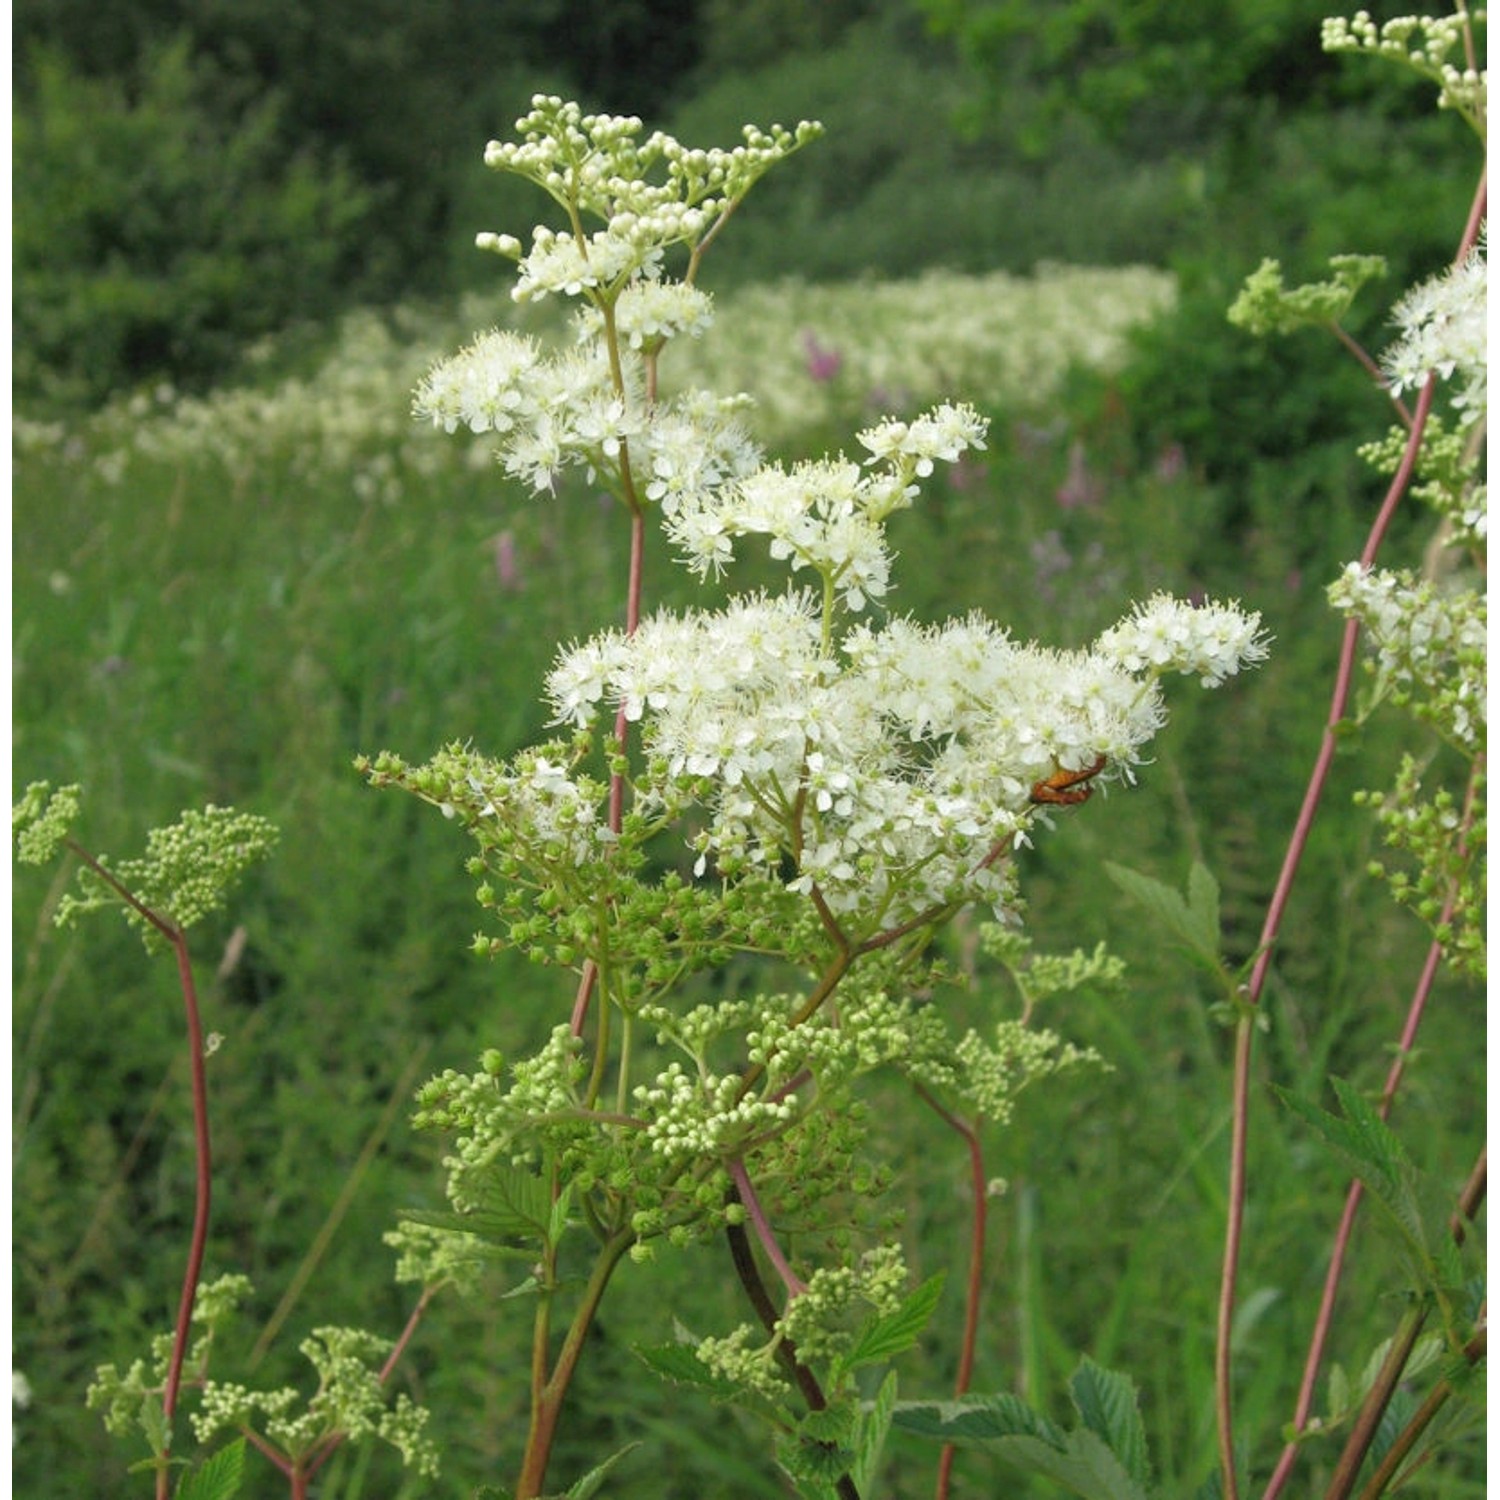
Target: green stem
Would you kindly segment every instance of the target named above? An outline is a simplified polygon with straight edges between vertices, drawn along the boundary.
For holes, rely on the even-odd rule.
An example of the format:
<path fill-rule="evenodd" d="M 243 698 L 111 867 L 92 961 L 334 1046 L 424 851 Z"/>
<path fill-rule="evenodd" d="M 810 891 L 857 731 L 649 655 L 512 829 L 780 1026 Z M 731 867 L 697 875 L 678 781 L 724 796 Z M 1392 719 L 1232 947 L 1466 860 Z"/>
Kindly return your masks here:
<path fill-rule="evenodd" d="M 604 1244 L 549 1376 L 546 1372 L 546 1334 L 540 1327 L 533 1351 L 533 1393 L 531 1419 L 523 1461 L 515 1492 L 515 1500 L 534 1500 L 543 1493 L 546 1472 L 560 1411 L 589 1330 L 610 1279 L 624 1253 L 635 1240 L 634 1232 L 623 1229 Z M 544 1304 L 551 1293 L 544 1293 Z"/>

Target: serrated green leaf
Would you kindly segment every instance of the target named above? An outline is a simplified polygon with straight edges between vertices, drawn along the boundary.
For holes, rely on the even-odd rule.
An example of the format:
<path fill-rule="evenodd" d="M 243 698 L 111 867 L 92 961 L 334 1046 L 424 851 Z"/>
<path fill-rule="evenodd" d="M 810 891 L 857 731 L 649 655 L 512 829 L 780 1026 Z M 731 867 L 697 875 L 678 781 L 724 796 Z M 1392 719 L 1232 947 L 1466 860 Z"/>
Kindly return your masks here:
<path fill-rule="evenodd" d="M 518 1259 L 533 1263 L 536 1259 L 537 1239 L 510 1232 L 500 1220 L 492 1220 L 482 1212 L 460 1214 L 447 1210 L 400 1209 L 402 1221 L 469 1235 L 472 1247 L 464 1258 L 497 1265 Z"/>
<path fill-rule="evenodd" d="M 657 1374 L 671 1383 L 693 1387 L 719 1400 L 732 1400 L 739 1389 L 735 1383 L 715 1374 L 698 1358 L 692 1345 L 680 1342 L 666 1345 L 633 1345 L 633 1352 Z"/>
<path fill-rule="evenodd" d="M 230 1500 L 238 1491 L 243 1480 L 245 1439 L 239 1438 L 208 1458 L 200 1467 L 185 1476 L 176 1493 L 176 1500 Z"/>
<path fill-rule="evenodd" d="M 1214 973 L 1222 973 L 1223 967 L 1219 952 L 1219 935 L 1216 915 L 1212 925 L 1206 924 L 1201 913 L 1194 910 L 1174 888 L 1159 880 L 1110 861 L 1105 861 L 1105 871 L 1120 889 L 1143 905 L 1177 938 L 1184 944 L 1192 957 Z M 1206 901 L 1206 890 L 1200 877 L 1198 901 Z M 1217 892 L 1215 887 L 1213 905 L 1217 911 Z M 1204 874 L 1211 883 L 1212 878 L 1205 869 Z M 1190 874 L 1190 893 L 1194 877 Z"/>
<path fill-rule="evenodd" d="M 1414 1189 L 1414 1170 L 1399 1140 L 1363 1097 L 1343 1080 L 1330 1079 L 1344 1114 L 1337 1117 L 1313 1103 L 1273 1085 L 1279 1099 L 1343 1156 L 1361 1182 L 1394 1221 L 1418 1267 L 1424 1274 L 1428 1258 L 1423 1227 Z"/>
<path fill-rule="evenodd" d="M 152 1454 L 162 1454 L 169 1449 L 169 1425 L 166 1418 L 160 1394 L 147 1394 L 138 1411 L 138 1420 Z"/>
<path fill-rule="evenodd" d="M 499 1485 L 491 1484 L 485 1484 L 480 1486 L 472 1492 L 471 1500 L 513 1500 L 512 1491 Z"/>
<path fill-rule="evenodd" d="M 968 1396 L 949 1401 L 897 1402 L 892 1413 L 892 1424 L 905 1431 L 962 1447 L 983 1448 L 1018 1435 L 1037 1438 L 1061 1450 L 1066 1442 L 1064 1432 L 1034 1410 L 1020 1398 L 1007 1392 L 993 1395 Z"/>
<path fill-rule="evenodd" d="M 891 1315 L 874 1319 L 860 1332 L 852 1349 L 838 1361 L 840 1370 L 845 1373 L 866 1365 L 883 1362 L 908 1349 L 915 1343 L 932 1314 L 940 1297 L 945 1277 L 940 1272 L 912 1292 Z"/>
<path fill-rule="evenodd" d="M 672 1383 L 695 1389 L 718 1403 L 736 1405 L 777 1425 L 786 1426 L 794 1420 L 790 1413 L 765 1394 L 713 1373 L 696 1356 L 694 1343 L 678 1343 L 653 1346 L 633 1345 L 633 1352 L 657 1374 Z"/>
<path fill-rule="evenodd" d="M 871 1493 L 890 1426 L 898 1385 L 896 1372 L 892 1370 L 886 1376 L 873 1400 L 863 1413 L 857 1442 L 855 1459 L 850 1472 L 856 1489 L 862 1494 Z"/>
<path fill-rule="evenodd" d="M 414 1223 L 472 1234 L 497 1251 L 514 1252 L 552 1243 L 554 1205 L 549 1184 L 538 1175 L 507 1163 L 493 1162 L 477 1182 L 478 1198 L 474 1207 L 461 1213 L 407 1209 L 402 1216 Z"/>
<path fill-rule="evenodd" d="M 1130 1478 L 1143 1486 L 1149 1478 L 1149 1463 L 1146 1433 L 1139 1411 L 1136 1387 L 1127 1376 L 1105 1369 L 1086 1356 L 1069 1383 L 1070 1395 L 1085 1427 L 1099 1437 L 1117 1458 Z"/>
<path fill-rule="evenodd" d="M 1189 872 L 1187 890 L 1187 903 L 1190 915 L 1205 949 L 1217 957 L 1220 944 L 1220 912 L 1218 883 L 1205 865 L 1195 861 Z"/>
<path fill-rule="evenodd" d="M 1019 1436 L 998 1440 L 988 1450 L 1015 1467 L 1050 1478 L 1084 1500 L 1148 1500 L 1145 1491 L 1131 1477 L 1108 1446 L 1093 1431 L 1082 1429 L 1068 1433 L 1062 1451 L 1039 1438 Z"/>
<path fill-rule="evenodd" d="M 632 1442 L 613 1454 L 602 1463 L 575 1482 L 566 1492 L 566 1500 L 590 1500 L 597 1492 L 610 1471 L 626 1456 L 640 1446 L 639 1442 Z"/>

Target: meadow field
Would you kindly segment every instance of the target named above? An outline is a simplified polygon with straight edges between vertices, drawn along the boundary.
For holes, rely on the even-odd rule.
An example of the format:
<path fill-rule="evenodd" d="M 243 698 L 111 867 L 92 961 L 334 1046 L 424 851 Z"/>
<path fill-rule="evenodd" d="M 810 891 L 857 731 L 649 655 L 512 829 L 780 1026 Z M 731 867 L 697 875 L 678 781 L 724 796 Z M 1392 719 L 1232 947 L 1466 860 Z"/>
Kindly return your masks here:
<path fill-rule="evenodd" d="M 546 320 L 477 294 L 459 306 L 357 313 L 298 367 L 197 397 L 151 388 L 86 418 L 16 422 L 13 778 L 84 786 L 83 840 L 123 857 L 183 808 L 211 802 L 264 813 L 282 829 L 279 853 L 194 940 L 211 1030 L 217 1197 L 208 1260 L 257 1286 L 232 1356 L 257 1379 L 304 1381 L 295 1345 L 312 1325 L 348 1321 L 399 1329 L 406 1307 L 380 1236 L 402 1209 L 440 1206 L 439 1143 L 410 1129 L 410 1095 L 425 1077 L 546 1035 L 569 999 L 524 960 L 467 953 L 478 919 L 456 832 L 411 801 L 365 788 L 354 755 L 389 748 L 419 758 L 456 739 L 504 756 L 544 733 L 539 687 L 559 642 L 615 621 L 619 540 L 581 478 L 544 503 L 501 476 L 484 447 L 413 422 L 409 394 L 432 358 L 486 325 L 558 333 Z M 1329 460 L 1314 485 L 1265 465 L 1245 484 L 1205 472 L 1187 411 L 1179 437 L 1136 404 L 1127 334 L 1167 315 L 1177 293 L 1165 272 L 1052 267 L 1031 277 L 942 275 L 826 286 L 757 284 L 723 296 L 710 338 L 686 348 L 670 379 L 762 394 L 748 421 L 778 457 L 848 448 L 858 427 L 947 398 L 970 400 L 991 420 L 989 447 L 938 479 L 893 530 L 906 581 L 890 607 L 924 620 L 980 608 L 1024 637 L 1075 646 L 1155 590 L 1241 598 L 1275 640 L 1267 665 L 1201 704 L 1186 692 L 1138 785 L 1059 812 L 1055 835 L 1022 864 L 1030 933 L 1045 952 L 1106 943 L 1128 966 L 1124 992 L 1059 1001 L 1047 1022 L 1109 1064 L 1039 1089 L 993 1146 L 996 1197 L 975 1389 L 1011 1389 L 1060 1414 L 1064 1381 L 1082 1353 L 1136 1378 L 1163 1494 L 1189 1494 L 1213 1468 L 1213 1327 L 1226 1171 L 1230 1033 L 1206 1011 L 1204 978 L 1100 871 L 1111 858 L 1179 887 L 1196 860 L 1218 878 L 1227 953 L 1249 956 L 1318 741 L 1340 632 L 1323 590 L 1358 547 L 1379 481 Z M 96 1365 L 129 1362 L 170 1322 L 193 1165 L 172 975 L 122 929 L 48 925 L 70 870 L 27 874 L 15 884 L 14 1363 L 29 1389 L 13 1452 L 16 1494 L 124 1494 L 120 1451 L 82 1402 Z M 1259 1465 L 1279 1446 L 1346 1176 L 1262 1085 L 1319 1097 L 1329 1075 L 1378 1089 L 1428 937 L 1367 873 L 1379 836 L 1354 791 L 1387 784 L 1402 744 L 1399 724 L 1376 719 L 1348 737 L 1279 948 L 1256 1065 L 1253 1170 L 1237 1344 L 1240 1417 Z M 784 1494 L 742 1422 L 656 1382 L 631 1347 L 671 1337 L 666 1314 L 706 1328 L 734 1321 L 734 1290 L 672 1255 L 622 1271 L 623 1287 L 595 1330 L 555 1463 L 568 1476 L 636 1438 L 607 1493 L 646 1498 Z M 430 1408 L 445 1467 L 437 1482 L 404 1475 L 388 1451 L 346 1448 L 318 1481 L 325 1500 L 467 1493 L 512 1463 L 524 1410 L 525 1318 L 453 1298 L 435 1305 L 404 1365 L 405 1387 Z M 1408 1152 L 1449 1192 L 1469 1171 L 1484 1085 L 1482 988 L 1441 979 L 1397 1114 Z M 893 1083 L 875 1110 L 915 1274 L 963 1277 L 965 1165 L 938 1124 Z M 1370 1223 L 1348 1276 L 1332 1358 L 1357 1375 L 1387 1335 L 1396 1251 Z M 953 1297 L 900 1370 L 903 1395 L 946 1390 L 958 1337 Z M 1478 1449 L 1428 1471 L 1416 1492 L 1450 1499 L 1484 1492 Z M 878 1493 L 926 1493 L 930 1452 L 896 1437 Z M 1050 1494 L 966 1454 L 959 1493 Z M 671 603 L 688 587 L 660 548 L 648 557 L 653 597 Z M 1432 529 L 1419 517 L 1399 523 L 1391 550 L 1419 563 Z M 972 923 L 949 934 L 957 966 L 972 958 Z M 263 1465 L 242 1493 L 284 1494 Z M 1333 1457 L 1313 1445 L 1304 1494 Z M 993 1004 L 981 980 L 955 1006 Z"/>

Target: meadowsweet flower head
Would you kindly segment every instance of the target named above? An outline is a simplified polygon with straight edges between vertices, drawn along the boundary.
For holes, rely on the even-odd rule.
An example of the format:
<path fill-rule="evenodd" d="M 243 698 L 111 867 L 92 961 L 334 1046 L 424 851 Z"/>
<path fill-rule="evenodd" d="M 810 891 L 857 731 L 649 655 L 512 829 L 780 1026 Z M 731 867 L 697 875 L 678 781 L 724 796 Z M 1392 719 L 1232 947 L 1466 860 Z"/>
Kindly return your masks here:
<path fill-rule="evenodd" d="M 1199 674 L 1204 686 L 1216 686 L 1245 666 L 1265 659 L 1268 641 L 1261 631 L 1259 613 L 1244 613 L 1237 604 L 1208 603 L 1197 607 L 1159 592 L 1100 638 L 1099 647 L 1129 671 L 1178 672 Z"/>
<path fill-rule="evenodd" d="M 413 399 L 413 413 L 450 433 L 462 426 L 475 433 L 507 433 L 534 413 L 536 404 L 526 379 L 542 357 L 535 339 L 493 329 L 477 338 L 456 355 L 435 364 L 418 388 Z"/>
<path fill-rule="evenodd" d="M 1444 591 L 1405 572 L 1365 568 L 1352 562 L 1328 590 L 1332 606 L 1364 624 L 1375 647 L 1374 669 L 1379 677 L 1395 686 L 1402 700 L 1414 702 L 1414 711 L 1436 727 L 1468 757 L 1482 756 L 1487 740 L 1487 600 L 1471 590 Z"/>
<path fill-rule="evenodd" d="M 729 150 L 689 148 L 659 130 L 641 142 L 642 121 L 637 117 L 584 113 L 578 104 L 554 96 L 536 95 L 529 112 L 515 123 L 518 142 L 490 142 L 485 151 L 486 166 L 528 178 L 567 208 L 598 218 L 606 225 L 607 240 L 594 238 L 617 277 L 632 263 L 637 269 L 654 263 L 665 248 L 675 245 L 695 246 L 772 166 L 821 134 L 821 125 L 804 120 L 793 130 L 745 126 L 741 144 Z M 595 243 L 561 245 L 550 239 L 533 247 L 534 264 L 524 269 L 523 279 L 538 292 L 608 286 L 614 278 L 599 267 L 584 270 L 579 263 L 594 256 Z M 517 242 L 498 236 L 486 236 L 488 246 L 514 255 Z"/>
<path fill-rule="evenodd" d="M 614 307 L 615 325 L 621 338 L 632 349 L 649 353 L 659 350 L 666 341 L 684 334 L 693 338 L 700 338 L 714 322 L 714 300 L 705 292 L 685 283 L 657 278 L 643 278 L 630 283 L 621 294 Z M 603 313 L 591 306 L 581 313 L 577 323 L 579 341 L 597 338 L 603 329 Z"/>
<path fill-rule="evenodd" d="M 583 239 L 539 225 L 534 231 L 532 248 L 519 260 L 520 275 L 511 297 L 521 304 L 550 295 L 578 296 L 587 289 L 612 295 L 634 275 L 651 272 L 659 263 L 661 252 L 657 246 L 642 246 L 607 229 Z"/>
<path fill-rule="evenodd" d="M 1382 362 L 1395 394 L 1423 383 L 1430 372 L 1446 380 L 1457 376 L 1462 383 L 1453 403 L 1478 417 L 1484 413 L 1487 396 L 1487 246 L 1481 242 L 1461 264 L 1413 289 L 1397 304 L 1392 317 L 1401 330 L 1401 338 L 1386 352 Z"/>

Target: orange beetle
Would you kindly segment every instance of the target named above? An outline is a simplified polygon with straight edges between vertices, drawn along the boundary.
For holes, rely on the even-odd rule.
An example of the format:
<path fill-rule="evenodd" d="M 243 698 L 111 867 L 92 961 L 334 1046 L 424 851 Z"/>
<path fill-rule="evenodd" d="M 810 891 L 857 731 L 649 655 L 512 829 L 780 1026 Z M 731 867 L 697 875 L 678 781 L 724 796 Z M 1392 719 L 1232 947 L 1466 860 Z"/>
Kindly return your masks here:
<path fill-rule="evenodd" d="M 1090 783 L 1105 767 L 1108 759 L 1101 754 L 1090 766 L 1078 771 L 1058 770 L 1047 778 L 1034 784 L 1029 798 L 1033 804 L 1074 805 L 1087 801 L 1094 790 Z"/>

